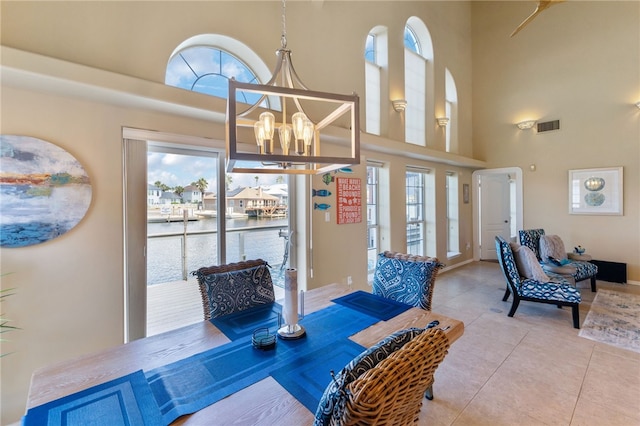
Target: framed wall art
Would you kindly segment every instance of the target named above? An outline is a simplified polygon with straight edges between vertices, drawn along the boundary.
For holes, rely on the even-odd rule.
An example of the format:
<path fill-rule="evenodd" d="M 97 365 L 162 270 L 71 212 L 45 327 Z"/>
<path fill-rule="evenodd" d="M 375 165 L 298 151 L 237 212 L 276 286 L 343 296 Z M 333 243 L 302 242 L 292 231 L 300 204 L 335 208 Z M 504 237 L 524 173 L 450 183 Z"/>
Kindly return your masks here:
<path fill-rule="evenodd" d="M 64 234 L 76 226 L 86 214 L 92 199 L 92 193 L 90 179 L 83 167 L 71 154 L 54 144 L 37 138 L 15 135 L 0 135 L 0 223 L 0 246 L 14 248 L 38 244 L 51 240 Z"/>
<path fill-rule="evenodd" d="M 623 167 L 611 167 L 609 168 L 583 169 L 569 170 L 569 177 L 568 182 L 569 188 L 569 213 L 574 214 L 597 215 L 623 215 Z"/>

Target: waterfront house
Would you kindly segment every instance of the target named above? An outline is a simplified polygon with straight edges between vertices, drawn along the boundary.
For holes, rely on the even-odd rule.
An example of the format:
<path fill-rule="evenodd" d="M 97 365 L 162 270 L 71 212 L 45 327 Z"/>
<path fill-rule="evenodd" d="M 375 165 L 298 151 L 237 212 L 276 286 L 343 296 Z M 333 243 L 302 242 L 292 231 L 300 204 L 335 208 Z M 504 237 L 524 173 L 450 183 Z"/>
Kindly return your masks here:
<path fill-rule="evenodd" d="M 181 197 L 183 203 L 190 203 L 197 204 L 202 202 L 203 196 L 202 192 L 194 185 L 189 185 L 185 187 Z"/>
<path fill-rule="evenodd" d="M 227 213 L 236 213 L 245 214 L 253 216 L 261 216 L 267 212 L 275 211 L 275 209 L 282 206 L 278 197 L 269 194 L 260 187 L 256 188 L 248 187 L 240 187 L 228 192 L 227 197 Z"/>
<path fill-rule="evenodd" d="M 147 204 L 150 205 L 156 205 L 160 203 L 160 199 L 162 194 L 162 189 L 161 189 L 154 185 L 149 184 L 148 186 L 147 199 Z"/>

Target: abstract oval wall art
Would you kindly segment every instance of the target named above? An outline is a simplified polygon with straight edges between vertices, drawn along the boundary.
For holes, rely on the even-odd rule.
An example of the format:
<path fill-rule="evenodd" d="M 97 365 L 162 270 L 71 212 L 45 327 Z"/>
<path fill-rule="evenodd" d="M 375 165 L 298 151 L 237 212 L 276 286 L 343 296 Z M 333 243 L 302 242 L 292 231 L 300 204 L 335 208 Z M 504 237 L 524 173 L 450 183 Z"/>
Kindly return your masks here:
<path fill-rule="evenodd" d="M 22 247 L 42 243 L 55 238 L 69 231 L 79 223 L 87 212 L 92 196 L 90 180 L 82 165 L 70 154 L 54 144 L 32 137 L 12 135 L 0 135 L 0 247 Z"/>

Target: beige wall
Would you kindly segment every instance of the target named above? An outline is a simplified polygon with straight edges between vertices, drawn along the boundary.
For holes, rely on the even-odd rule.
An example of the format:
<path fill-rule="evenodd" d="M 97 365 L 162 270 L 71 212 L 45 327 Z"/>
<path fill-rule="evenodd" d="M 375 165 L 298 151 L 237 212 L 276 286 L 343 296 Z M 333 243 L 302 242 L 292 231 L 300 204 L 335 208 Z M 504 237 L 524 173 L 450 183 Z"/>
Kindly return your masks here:
<path fill-rule="evenodd" d="M 471 183 L 471 171 L 487 162 L 492 167 L 539 165 L 537 173 L 525 173 L 525 226 L 541 226 L 608 259 L 628 261 L 631 280 L 640 280 L 638 190 L 638 126 L 640 111 L 629 106 L 639 100 L 638 2 L 571 3 L 555 6 L 516 39 L 508 40 L 508 33 L 529 11 L 528 3 L 438 2 L 304 2 L 287 3 L 288 39 L 298 74 L 314 90 L 364 94 L 362 51 L 367 32 L 376 25 L 387 25 L 395 50 L 390 55 L 390 86 L 402 88 L 401 32 L 408 16 L 417 15 L 427 24 L 435 47 L 435 109 L 444 106 L 444 68 L 450 69 L 456 80 L 460 104 L 460 156 L 441 153 L 445 141 L 437 129 L 429 129 L 431 150 L 406 146 L 400 140 L 402 119 L 390 109 L 388 134 L 394 138 L 363 136 L 364 157 L 388 162 L 390 180 L 389 223 L 383 248 L 404 250 L 404 168 L 406 164 L 428 166 L 436 173 L 438 218 L 444 217 L 444 177 L 447 169 L 461 172 L 460 183 Z M 215 139 L 211 145 L 222 146 L 223 129 L 209 109 L 223 111 L 223 105 L 201 95 L 163 87 L 165 65 L 173 49 L 186 38 L 203 33 L 223 33 L 250 46 L 272 68 L 274 50 L 280 46 L 280 2 L 1 2 L 1 45 L 88 66 L 69 66 L 4 51 L 0 133 L 35 136 L 63 147 L 83 164 L 93 183 L 93 199 L 87 215 L 75 229 L 59 238 L 40 245 L 16 249 L 0 249 L 2 271 L 15 272 L 2 280 L 2 287 L 17 287 L 17 294 L 3 304 L 3 312 L 21 327 L 1 349 L 15 354 L 1 359 L 2 424 L 18 420 L 23 411 L 31 374 L 36 368 L 123 342 L 123 204 L 121 127 L 126 126 Z M 353 276 L 355 286 L 365 288 L 365 225 L 326 224 L 320 212 L 312 212 L 314 277 L 309 281 L 310 288 Z M 625 165 L 625 217 L 577 217 L 566 215 L 566 169 L 613 165 Z M 518 132 L 513 125 L 520 114 L 537 112 L 536 118 L 562 119 L 563 130 L 550 136 Z M 471 205 L 461 205 L 461 257 L 445 262 L 451 266 L 473 258 L 463 245 L 472 239 Z M 40 73 L 110 88 L 102 94 L 88 93 L 87 87 L 45 80 Z M 439 237 L 437 255 L 445 260 L 447 244 Z M 438 220 L 436 233 L 445 236 L 444 221 Z M 597 25 L 602 15 L 616 25 Z M 135 102 L 125 97 L 121 90 L 137 94 Z M 364 178 L 364 166 L 358 166 L 354 175 Z"/>
<path fill-rule="evenodd" d="M 544 228 L 547 233 L 560 235 L 569 250 L 579 244 L 587 248 L 594 258 L 628 263 L 628 280 L 640 282 L 640 110 L 633 105 L 640 100 L 640 2 L 562 2 L 547 10 L 513 38 L 508 37 L 519 17 L 527 16 L 532 5 L 526 2 L 473 2 L 473 66 L 474 70 L 473 109 L 474 152 L 477 158 L 486 160 L 489 168 L 518 166 L 523 170 L 524 228 Z M 624 216 L 570 215 L 568 207 L 568 170 L 624 166 Z M 534 130 L 521 131 L 513 124 L 527 118 L 543 121 L 560 120 L 560 130 L 537 134 Z M 536 164 L 536 172 L 530 171 L 530 164 Z"/>

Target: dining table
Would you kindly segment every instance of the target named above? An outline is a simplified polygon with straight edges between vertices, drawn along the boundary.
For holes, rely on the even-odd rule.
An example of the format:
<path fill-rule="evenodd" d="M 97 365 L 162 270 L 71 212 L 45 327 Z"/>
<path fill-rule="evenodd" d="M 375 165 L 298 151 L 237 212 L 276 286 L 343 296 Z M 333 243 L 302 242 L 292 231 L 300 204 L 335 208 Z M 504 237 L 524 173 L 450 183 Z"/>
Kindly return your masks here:
<path fill-rule="evenodd" d="M 30 410 L 35 408 L 140 370 L 152 371 L 202 353 L 231 343 L 231 339 L 210 321 L 204 321 L 160 334 L 139 339 L 120 345 L 41 368 L 33 372 L 26 406 L 28 415 Z M 272 425 L 277 424 L 310 425 L 314 419 L 314 411 L 303 404 L 272 376 L 266 376 L 195 412 L 181 416 L 171 421 L 171 425 Z M 348 339 L 365 348 L 370 347 L 396 331 L 412 327 L 425 327 L 434 321 L 439 321 L 436 326 L 444 330 L 451 344 L 464 334 L 464 325 L 461 321 L 433 312 L 414 307 L 410 307 L 389 319 L 376 321 L 371 325 L 349 336 Z M 299 322 L 304 325 L 307 315 L 333 306 L 337 298 L 354 293 L 356 289 L 342 284 L 330 284 L 304 292 L 304 315 Z"/>

